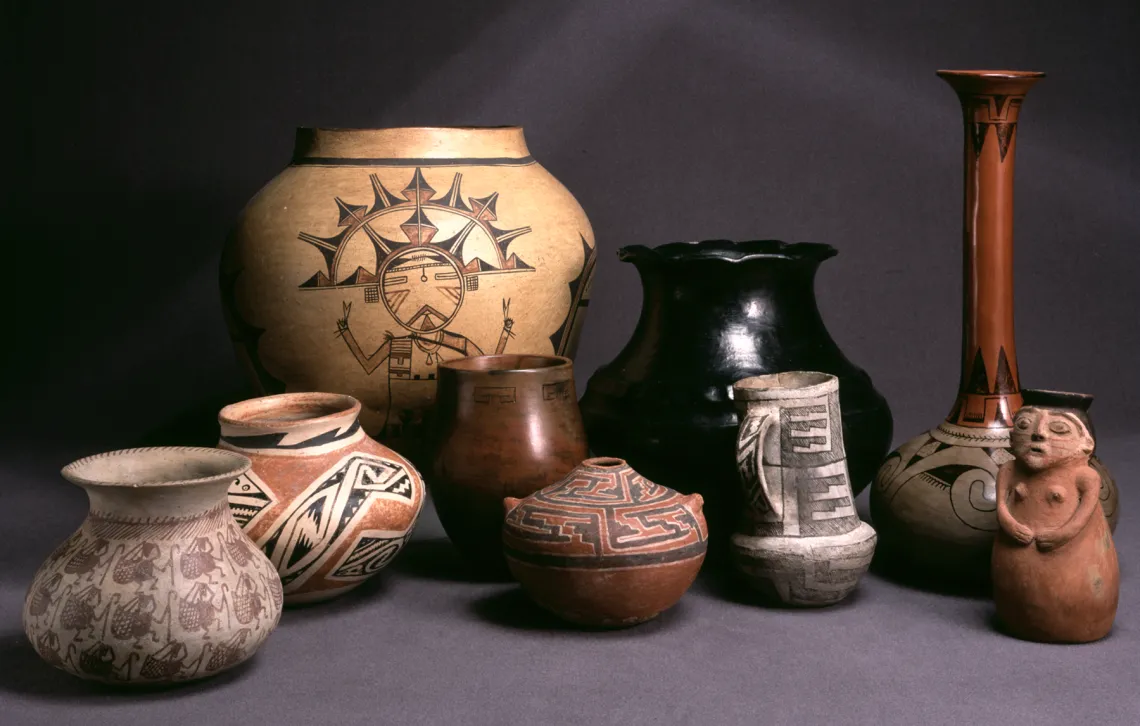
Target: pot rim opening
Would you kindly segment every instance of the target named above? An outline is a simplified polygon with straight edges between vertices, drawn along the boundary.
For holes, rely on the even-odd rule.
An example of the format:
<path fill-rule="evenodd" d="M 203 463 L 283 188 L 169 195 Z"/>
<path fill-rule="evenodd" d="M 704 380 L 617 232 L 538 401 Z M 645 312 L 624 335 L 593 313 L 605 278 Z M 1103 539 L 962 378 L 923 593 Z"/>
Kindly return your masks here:
<path fill-rule="evenodd" d="M 633 245 L 623 247 L 618 250 L 618 257 L 623 261 L 688 262 L 698 260 L 715 260 L 734 263 L 757 259 L 780 259 L 818 263 L 836 256 L 839 250 L 827 243 L 805 242 L 790 243 L 775 239 L 760 239 L 737 241 L 725 239 L 707 239 L 665 243 L 657 246 Z"/>
<path fill-rule="evenodd" d="M 215 448 L 167 446 L 123 449 L 96 454 L 73 461 L 61 470 L 61 475 L 70 482 L 82 486 L 113 488 L 158 488 L 177 487 L 231 480 L 237 478 L 250 469 L 252 460 L 239 453 Z"/>
<path fill-rule="evenodd" d="M 604 469 L 618 469 L 627 467 L 628 463 L 623 459 L 617 457 L 605 456 L 586 458 L 581 465 L 593 468 Z"/>
<path fill-rule="evenodd" d="M 492 355 L 473 356 L 439 362 L 439 369 L 460 374 L 489 374 L 547 372 L 572 367 L 572 360 L 563 356 L 536 354 L 494 354 Z"/>
<path fill-rule="evenodd" d="M 775 373 L 747 377 L 733 383 L 734 400 L 764 400 L 796 398 L 821 395 L 838 389 L 838 378 L 832 374 L 815 371 L 786 371 Z"/>
<path fill-rule="evenodd" d="M 349 417 L 356 418 L 360 415 L 361 405 L 357 399 L 349 395 L 323 392 L 293 392 L 250 399 L 225 406 L 218 414 L 219 423 L 227 427 L 258 429 L 270 426 L 276 429 L 300 428 L 323 424 L 331 424 Z"/>

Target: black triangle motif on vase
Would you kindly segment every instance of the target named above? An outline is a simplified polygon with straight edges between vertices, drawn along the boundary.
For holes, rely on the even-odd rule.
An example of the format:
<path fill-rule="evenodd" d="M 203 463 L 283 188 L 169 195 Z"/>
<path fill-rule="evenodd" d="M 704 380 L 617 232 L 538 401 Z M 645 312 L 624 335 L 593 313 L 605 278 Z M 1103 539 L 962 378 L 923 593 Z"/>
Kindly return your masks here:
<path fill-rule="evenodd" d="M 981 349 L 979 348 L 975 355 L 970 376 L 965 391 L 966 393 L 975 394 L 988 395 L 991 393 L 988 382 L 988 377 Z"/>
<path fill-rule="evenodd" d="M 1009 363 L 1004 347 L 1000 348 L 996 379 L 993 393 L 998 394 L 1013 394 L 1018 392 L 1018 386 Z"/>
<path fill-rule="evenodd" d="M 995 126 L 996 135 L 999 143 L 1000 157 L 1003 162 L 1011 146 L 1016 129 L 1016 123 L 1000 123 Z"/>

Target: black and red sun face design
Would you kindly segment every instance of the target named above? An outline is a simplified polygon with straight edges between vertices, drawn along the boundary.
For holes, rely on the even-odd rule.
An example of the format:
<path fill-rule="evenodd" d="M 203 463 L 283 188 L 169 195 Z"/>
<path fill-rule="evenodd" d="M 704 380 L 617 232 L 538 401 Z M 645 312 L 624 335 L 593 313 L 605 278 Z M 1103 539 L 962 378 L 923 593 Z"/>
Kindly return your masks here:
<path fill-rule="evenodd" d="M 374 198 L 372 206 L 351 204 L 336 197 L 341 232 L 327 239 L 303 232 L 298 236 L 323 254 L 327 266 L 299 286 L 304 290 L 364 287 L 366 302 L 382 302 L 395 320 L 404 328 L 417 333 L 431 333 L 445 329 L 457 315 L 468 291 L 477 290 L 479 275 L 534 271 L 531 266 L 507 250 L 511 241 L 531 231 L 530 226 L 503 231 L 490 224 L 496 220 L 497 192 L 482 198 L 468 197 L 465 202 L 460 191 L 462 173 L 455 173 L 448 192 L 439 198 L 418 167 L 408 185 L 402 191 L 402 200 L 385 188 L 375 173 L 370 176 Z"/>
<path fill-rule="evenodd" d="M 380 283 L 384 304 L 395 319 L 404 327 L 419 332 L 433 332 L 443 329 L 458 313 L 464 297 L 464 282 L 462 272 L 454 260 L 437 249 L 415 247 L 397 252 L 386 259 L 380 275 Z"/>

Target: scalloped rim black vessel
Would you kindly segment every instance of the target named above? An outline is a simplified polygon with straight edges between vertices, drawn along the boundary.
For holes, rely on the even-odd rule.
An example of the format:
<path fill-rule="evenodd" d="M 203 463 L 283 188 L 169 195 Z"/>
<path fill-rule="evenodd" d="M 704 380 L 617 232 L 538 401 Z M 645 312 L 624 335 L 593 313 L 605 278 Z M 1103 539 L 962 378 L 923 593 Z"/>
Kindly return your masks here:
<path fill-rule="evenodd" d="M 788 243 L 774 239 L 741 241 L 737 242 L 724 239 L 672 242 L 653 247 L 642 245 L 632 245 L 619 248 L 618 253 L 619 260 L 633 262 L 686 262 L 694 260 L 718 260 L 728 262 L 742 262 L 759 259 L 813 260 L 819 263 L 837 255 L 838 251 L 830 245 L 821 243 Z"/>
<path fill-rule="evenodd" d="M 581 406 L 593 455 L 621 457 L 652 480 L 686 493 L 699 492 L 705 497 L 713 548 L 726 541 L 740 509 L 734 444 L 739 421 L 732 395 L 733 382 L 751 376 L 795 370 L 816 370 L 838 376 L 845 441 L 853 489 L 857 493 L 869 484 L 891 444 L 893 421 L 887 404 L 864 371 L 847 360 L 826 329 L 815 300 L 814 281 L 819 264 L 838 254 L 833 246 L 817 243 L 788 243 L 772 239 L 735 242 L 718 239 L 620 248 L 618 258 L 636 266 L 643 284 L 643 306 L 634 334 L 614 360 L 598 369 L 589 380 Z"/>

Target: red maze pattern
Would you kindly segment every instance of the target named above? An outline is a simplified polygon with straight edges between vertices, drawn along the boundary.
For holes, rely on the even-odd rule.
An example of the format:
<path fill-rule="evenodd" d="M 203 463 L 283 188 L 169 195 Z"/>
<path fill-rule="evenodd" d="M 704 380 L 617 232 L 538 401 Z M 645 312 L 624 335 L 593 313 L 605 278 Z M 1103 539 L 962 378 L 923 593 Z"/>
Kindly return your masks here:
<path fill-rule="evenodd" d="M 707 529 L 703 518 L 695 513 L 686 496 L 647 480 L 627 466 L 620 469 L 581 467 L 556 486 L 537 492 L 524 500 L 508 514 L 504 530 L 504 544 L 508 554 L 520 560 L 541 564 L 583 567 L 609 567 L 670 562 L 701 555 L 707 547 Z"/>

